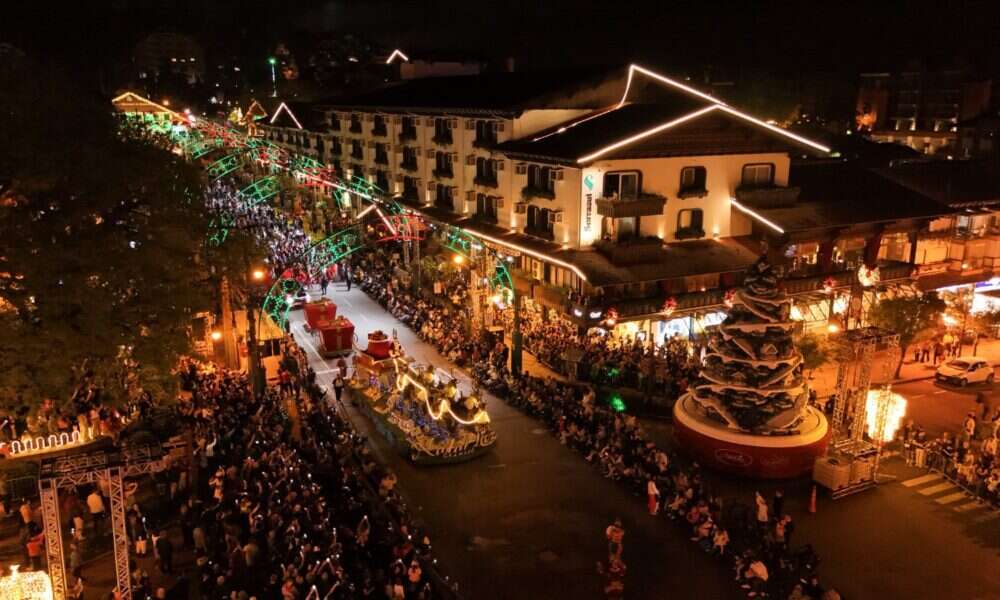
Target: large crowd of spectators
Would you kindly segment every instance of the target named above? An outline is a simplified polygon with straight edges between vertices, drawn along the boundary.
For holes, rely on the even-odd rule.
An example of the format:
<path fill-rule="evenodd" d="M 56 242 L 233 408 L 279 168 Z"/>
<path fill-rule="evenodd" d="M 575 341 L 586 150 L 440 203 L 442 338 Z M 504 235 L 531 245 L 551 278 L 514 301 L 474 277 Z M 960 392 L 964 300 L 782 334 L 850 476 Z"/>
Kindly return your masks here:
<path fill-rule="evenodd" d="M 181 373 L 187 397 L 178 404 L 178 417 L 195 432 L 197 460 L 202 474 L 191 494 L 178 494 L 175 498 L 184 546 L 194 554 L 201 598 L 274 598 L 300 600 L 312 595 L 321 599 L 387 598 L 393 600 L 427 599 L 438 596 L 424 566 L 431 560 L 429 540 L 411 524 L 404 505 L 394 490 L 394 476 L 375 463 L 364 440 L 326 399 L 296 346 L 289 343 L 283 364 L 297 376 L 292 386 L 268 389 L 261 397 L 254 397 L 244 375 L 190 364 Z M 155 544 L 161 571 L 171 571 L 162 549 Z M 291 401 L 299 414 L 297 424 L 288 415 Z M 146 594 L 141 578 L 134 583 Z M 145 532 L 129 530 L 140 538 Z"/>
<path fill-rule="evenodd" d="M 973 412 L 968 413 L 960 430 L 943 432 L 938 438 L 931 438 L 923 428 L 911 421 L 900 430 L 899 436 L 907 463 L 914 466 L 937 470 L 984 502 L 1000 509 L 1000 407 L 991 412 L 983 394 L 978 396 L 983 406 L 980 416 Z"/>
<path fill-rule="evenodd" d="M 634 336 L 627 338 L 616 337 L 594 330 L 586 334 L 577 333 L 576 328 L 558 317 L 544 321 L 535 311 L 525 310 L 522 320 L 524 347 L 544 364 L 559 372 L 593 384 L 633 388 L 649 393 L 655 393 L 676 398 L 698 372 L 697 350 L 691 342 L 679 337 L 670 338 L 660 344 Z M 578 354 L 576 362 L 565 360 L 570 350 Z M 575 373 L 569 373 L 574 363 L 578 363 Z"/>
<path fill-rule="evenodd" d="M 218 180 L 207 185 L 205 189 L 205 197 L 207 208 L 218 219 L 225 219 L 231 229 L 249 231 L 267 247 L 270 259 L 274 265 L 290 265 L 299 260 L 311 243 L 311 238 L 304 232 L 302 219 L 277 210 L 268 202 L 253 203 L 241 197 L 233 183 L 225 180 Z"/>
<path fill-rule="evenodd" d="M 397 284 L 393 258 L 373 251 L 362 259 L 362 268 L 355 271 L 362 289 L 458 366 L 468 366 L 476 381 L 510 404 L 542 420 L 562 442 L 590 461 L 604 476 L 621 482 L 639 495 L 650 497 L 650 513 L 670 517 L 702 550 L 733 562 L 736 580 L 749 597 L 809 598 L 829 600 L 840 597 L 835 591 L 825 589 L 817 575 L 818 558 L 810 546 L 797 547 L 790 544 L 795 522 L 785 511 L 780 497 L 770 504 L 757 495 L 752 504 L 730 503 L 711 493 L 703 483 L 698 465 L 683 466 L 676 456 L 647 439 L 634 418 L 598 404 L 592 386 L 579 386 L 524 374 L 512 374 L 507 368 L 507 349 L 503 343 L 475 333 L 467 336 L 452 335 L 460 315 L 446 303 L 427 301 Z M 628 359 L 634 356 L 630 348 L 611 349 L 606 356 Z"/>

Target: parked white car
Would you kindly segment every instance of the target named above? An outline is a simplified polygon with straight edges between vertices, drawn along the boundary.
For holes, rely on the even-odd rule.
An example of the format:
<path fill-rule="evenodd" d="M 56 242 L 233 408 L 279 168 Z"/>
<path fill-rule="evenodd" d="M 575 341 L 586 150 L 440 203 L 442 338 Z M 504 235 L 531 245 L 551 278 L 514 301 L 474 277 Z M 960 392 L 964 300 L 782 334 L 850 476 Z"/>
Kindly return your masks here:
<path fill-rule="evenodd" d="M 963 356 L 951 360 L 939 366 L 936 372 L 936 381 L 953 385 L 964 386 L 973 383 L 983 383 L 992 384 L 995 377 L 993 365 L 984 359 L 972 356 Z"/>

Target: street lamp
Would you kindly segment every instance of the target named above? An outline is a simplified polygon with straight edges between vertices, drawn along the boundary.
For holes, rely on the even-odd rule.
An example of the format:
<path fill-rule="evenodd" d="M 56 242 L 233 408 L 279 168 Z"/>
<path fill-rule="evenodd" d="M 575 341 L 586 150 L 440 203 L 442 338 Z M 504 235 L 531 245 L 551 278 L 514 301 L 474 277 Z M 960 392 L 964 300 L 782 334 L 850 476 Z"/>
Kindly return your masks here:
<path fill-rule="evenodd" d="M 271 71 L 272 87 L 272 97 L 277 97 L 276 76 L 276 67 L 277 59 L 273 56 L 268 58 L 268 62 L 270 66 Z"/>
<path fill-rule="evenodd" d="M 461 265 L 463 264 L 465 259 L 464 259 L 463 255 L 457 254 L 453 256 L 453 262 L 457 265 Z"/>
<path fill-rule="evenodd" d="M 211 332 L 211 339 L 215 342 L 219 342 L 222 338 L 222 334 L 219 330 L 215 330 Z"/>
<path fill-rule="evenodd" d="M 256 267 L 250 272 L 251 289 L 247 299 L 248 357 L 249 361 L 248 370 L 255 395 L 259 396 L 264 390 L 264 377 L 259 360 L 259 354 L 257 344 L 256 319 L 254 315 L 254 307 L 258 300 L 258 294 L 253 293 L 259 291 L 259 286 L 265 282 L 266 274 L 264 268 Z"/>

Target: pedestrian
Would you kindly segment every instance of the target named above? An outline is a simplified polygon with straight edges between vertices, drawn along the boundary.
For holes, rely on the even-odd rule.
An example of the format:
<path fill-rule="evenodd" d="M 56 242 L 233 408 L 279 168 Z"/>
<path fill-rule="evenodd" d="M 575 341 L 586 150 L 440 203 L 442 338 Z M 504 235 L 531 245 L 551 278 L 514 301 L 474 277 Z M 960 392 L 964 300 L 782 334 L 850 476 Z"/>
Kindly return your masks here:
<path fill-rule="evenodd" d="M 784 501 L 783 492 L 780 490 L 775 490 L 772 502 L 772 507 L 771 514 L 776 518 L 780 518 L 780 516 L 784 514 L 783 508 L 784 506 Z"/>
<path fill-rule="evenodd" d="M 44 532 L 36 524 L 32 523 L 29 532 L 30 536 L 26 545 L 27 552 L 30 562 L 31 569 L 36 571 L 41 569 L 41 558 L 45 540 Z"/>
<path fill-rule="evenodd" d="M 974 412 L 969 411 L 963 425 L 965 433 L 968 437 L 969 440 L 975 440 L 977 425 L 977 421 Z"/>
<path fill-rule="evenodd" d="M 944 353 L 944 345 L 943 345 L 940 340 L 934 342 L 933 351 L 933 365 L 937 366 L 940 361 L 943 357 Z"/>
<path fill-rule="evenodd" d="M 167 535 L 166 530 L 161 530 L 155 542 L 155 546 L 158 557 L 160 571 L 164 574 L 172 574 L 172 563 L 173 547 Z"/>
<path fill-rule="evenodd" d="M 759 491 L 755 492 L 756 516 L 757 525 L 760 531 L 765 531 L 769 520 L 768 504 Z"/>
<path fill-rule="evenodd" d="M 349 292 L 352 286 L 352 271 L 349 267 L 345 267 L 344 271 L 345 275 L 347 290 Z"/>
<path fill-rule="evenodd" d="M 981 406 L 981 415 L 980 419 L 985 422 L 987 421 L 991 411 L 991 395 L 981 391 L 976 394 L 976 403 Z"/>
<path fill-rule="evenodd" d="M 930 346 L 930 342 L 923 342 L 920 347 L 920 363 L 927 363 L 930 359 L 930 353 L 931 349 Z"/>
<path fill-rule="evenodd" d="M 335 393 L 335 400 L 340 404 L 342 392 L 345 385 L 343 377 L 338 372 L 334 380 L 333 385 Z"/>
<path fill-rule="evenodd" d="M 99 537 L 102 534 L 105 517 L 105 506 L 101 494 L 96 486 L 87 498 L 87 503 L 93 525 L 95 536 Z"/>
<path fill-rule="evenodd" d="M 623 552 L 623 539 L 625 532 L 620 518 L 616 518 L 614 522 L 608 526 L 605 533 L 608 541 L 608 546 L 609 556 L 616 559 L 620 559 Z"/>
<path fill-rule="evenodd" d="M 324 297 L 327 293 L 329 282 L 325 275 L 323 276 L 322 276 L 320 281 L 322 294 Z"/>
<path fill-rule="evenodd" d="M 653 478 L 652 477 L 648 479 L 647 485 L 648 507 L 649 514 L 653 516 L 658 515 L 660 493 Z"/>

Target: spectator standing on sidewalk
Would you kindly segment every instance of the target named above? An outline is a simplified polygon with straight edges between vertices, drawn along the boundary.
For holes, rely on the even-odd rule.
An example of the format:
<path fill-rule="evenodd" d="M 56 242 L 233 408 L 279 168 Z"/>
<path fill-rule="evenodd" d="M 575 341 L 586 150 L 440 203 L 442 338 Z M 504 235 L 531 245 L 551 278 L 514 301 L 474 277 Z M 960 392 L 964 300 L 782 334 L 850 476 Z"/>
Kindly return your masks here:
<path fill-rule="evenodd" d="M 95 533 L 98 537 L 102 534 L 105 517 L 105 507 L 103 499 L 98 488 L 96 486 L 87 498 L 88 509 L 90 513 Z"/>
<path fill-rule="evenodd" d="M 172 574 L 172 569 L 173 547 L 165 530 L 161 530 L 155 544 L 157 554 L 159 562 L 160 571 L 164 574 Z"/>

